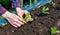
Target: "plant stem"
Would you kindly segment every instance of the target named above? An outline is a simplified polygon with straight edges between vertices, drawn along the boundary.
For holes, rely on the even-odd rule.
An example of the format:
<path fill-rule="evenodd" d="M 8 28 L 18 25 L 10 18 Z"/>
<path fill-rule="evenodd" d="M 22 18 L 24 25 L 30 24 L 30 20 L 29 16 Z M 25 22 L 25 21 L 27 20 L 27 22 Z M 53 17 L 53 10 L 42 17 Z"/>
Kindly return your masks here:
<path fill-rule="evenodd" d="M 21 8 L 23 8 L 23 0 L 19 1 L 21 2 Z"/>
<path fill-rule="evenodd" d="M 38 2 L 36 1 L 38 0 L 34 0 L 34 3 Z"/>
<path fill-rule="evenodd" d="M 30 0 L 30 7 L 32 4 L 32 0 Z"/>

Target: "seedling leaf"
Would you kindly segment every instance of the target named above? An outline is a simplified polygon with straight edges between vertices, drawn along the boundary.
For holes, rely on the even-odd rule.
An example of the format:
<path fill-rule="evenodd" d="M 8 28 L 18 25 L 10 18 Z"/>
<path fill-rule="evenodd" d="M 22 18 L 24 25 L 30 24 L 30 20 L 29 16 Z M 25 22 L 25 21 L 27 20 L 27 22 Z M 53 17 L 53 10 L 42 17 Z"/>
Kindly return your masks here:
<path fill-rule="evenodd" d="M 60 31 L 58 30 L 55 32 L 60 33 Z"/>
<path fill-rule="evenodd" d="M 51 30 L 51 34 L 53 34 L 60 33 L 59 29 L 58 31 L 56 27 L 52 27 Z"/>
<path fill-rule="evenodd" d="M 29 18 L 30 12 L 28 12 L 25 17 L 24 20 L 27 21 L 28 20 L 33 21 L 33 18 Z"/>
<path fill-rule="evenodd" d="M 57 28 L 56 27 L 52 27 L 51 29 L 51 33 L 54 34 L 56 34 Z"/>
<path fill-rule="evenodd" d="M 49 14 L 48 9 L 49 11 L 49 8 L 45 6 L 43 7 L 42 8 L 42 13 L 47 14 Z"/>

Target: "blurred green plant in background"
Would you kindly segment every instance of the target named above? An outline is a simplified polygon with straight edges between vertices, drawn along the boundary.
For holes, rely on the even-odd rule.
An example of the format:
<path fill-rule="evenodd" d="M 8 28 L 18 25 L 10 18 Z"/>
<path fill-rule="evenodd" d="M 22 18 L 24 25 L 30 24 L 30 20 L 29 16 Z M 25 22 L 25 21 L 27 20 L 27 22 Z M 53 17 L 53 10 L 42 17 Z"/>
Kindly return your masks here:
<path fill-rule="evenodd" d="M 56 3 L 54 2 L 52 2 L 52 6 L 55 7 L 56 7 Z"/>
<path fill-rule="evenodd" d="M 11 6 L 11 1 L 9 0 L 0 0 L 0 4 L 2 4 L 4 8 L 5 7 L 7 9 L 9 9 Z"/>

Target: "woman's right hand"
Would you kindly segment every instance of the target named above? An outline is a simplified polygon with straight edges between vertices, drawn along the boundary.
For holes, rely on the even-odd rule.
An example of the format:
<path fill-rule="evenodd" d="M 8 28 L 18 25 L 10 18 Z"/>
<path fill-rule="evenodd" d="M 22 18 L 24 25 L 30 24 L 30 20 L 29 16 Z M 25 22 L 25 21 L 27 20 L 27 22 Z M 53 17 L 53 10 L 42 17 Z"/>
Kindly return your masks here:
<path fill-rule="evenodd" d="M 7 11 L 7 12 L 2 15 L 2 16 L 8 20 L 11 25 L 17 28 L 18 27 L 19 27 L 25 23 L 26 23 L 23 19 L 16 15 Z"/>

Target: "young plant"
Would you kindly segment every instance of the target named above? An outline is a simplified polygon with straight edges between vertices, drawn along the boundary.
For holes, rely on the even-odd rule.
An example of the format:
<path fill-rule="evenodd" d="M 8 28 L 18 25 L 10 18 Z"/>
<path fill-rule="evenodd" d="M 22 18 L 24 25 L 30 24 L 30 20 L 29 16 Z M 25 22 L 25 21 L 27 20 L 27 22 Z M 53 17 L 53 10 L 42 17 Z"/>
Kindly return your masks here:
<path fill-rule="evenodd" d="M 45 14 L 49 14 L 48 9 L 49 11 L 49 8 L 45 6 L 43 6 L 42 9 L 42 13 Z"/>
<path fill-rule="evenodd" d="M 52 2 L 52 6 L 55 7 L 56 5 L 56 3 Z"/>
<path fill-rule="evenodd" d="M 51 35 L 58 33 L 60 33 L 60 30 L 56 30 L 58 29 L 56 27 L 52 27 L 51 30 Z"/>
<path fill-rule="evenodd" d="M 24 20 L 27 21 L 28 20 L 33 21 L 33 18 L 29 18 L 30 12 L 29 12 L 25 15 Z"/>

